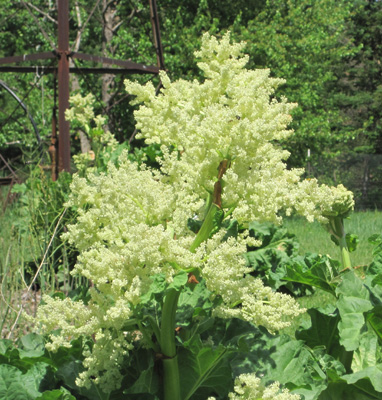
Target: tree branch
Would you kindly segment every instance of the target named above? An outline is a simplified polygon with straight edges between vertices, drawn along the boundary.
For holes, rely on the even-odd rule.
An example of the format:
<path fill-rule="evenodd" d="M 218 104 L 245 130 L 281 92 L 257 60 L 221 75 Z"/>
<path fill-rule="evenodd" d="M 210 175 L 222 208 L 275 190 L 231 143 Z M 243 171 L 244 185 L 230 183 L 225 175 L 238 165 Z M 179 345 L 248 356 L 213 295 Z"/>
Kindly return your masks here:
<path fill-rule="evenodd" d="M 52 22 L 58 25 L 58 22 L 48 14 L 44 12 L 37 7 L 31 3 L 29 2 L 25 2 L 28 6 L 32 8 L 44 16 Z"/>
<path fill-rule="evenodd" d="M 76 42 L 77 40 L 77 38 L 81 36 L 84 30 L 93 14 L 94 14 L 95 10 L 100 2 L 100 0 L 97 0 L 97 1 L 93 8 L 88 16 L 88 17 L 84 24 L 81 28 L 77 35 Z"/>
<path fill-rule="evenodd" d="M 48 35 L 42 27 L 39 22 L 35 15 L 33 14 L 28 5 L 23 1 L 21 1 L 21 2 L 27 10 L 32 17 L 39 28 L 41 32 L 45 38 L 49 43 L 52 49 L 55 49 L 56 47 L 52 40 L 50 39 Z"/>

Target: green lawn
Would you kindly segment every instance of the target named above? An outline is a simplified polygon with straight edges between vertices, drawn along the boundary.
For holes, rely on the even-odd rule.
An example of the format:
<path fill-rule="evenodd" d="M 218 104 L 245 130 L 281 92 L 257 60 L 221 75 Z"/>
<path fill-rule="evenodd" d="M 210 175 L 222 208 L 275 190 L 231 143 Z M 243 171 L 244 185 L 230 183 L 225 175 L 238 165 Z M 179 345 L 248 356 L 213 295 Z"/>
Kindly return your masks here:
<path fill-rule="evenodd" d="M 353 266 L 369 264 L 372 260 L 372 252 L 373 246 L 366 240 L 373 234 L 382 234 L 382 212 L 378 211 L 367 211 L 363 212 L 354 212 L 345 222 L 345 226 L 346 232 L 358 235 L 359 241 L 357 250 L 351 254 L 351 258 Z M 336 259 L 340 259 L 339 248 L 331 241 L 328 232 L 318 223 L 309 223 L 304 219 L 300 217 L 293 217 L 284 219 L 284 226 L 292 233 L 296 235 L 300 244 L 300 253 L 303 254 L 307 252 L 315 252 L 321 254 L 327 254 Z"/>

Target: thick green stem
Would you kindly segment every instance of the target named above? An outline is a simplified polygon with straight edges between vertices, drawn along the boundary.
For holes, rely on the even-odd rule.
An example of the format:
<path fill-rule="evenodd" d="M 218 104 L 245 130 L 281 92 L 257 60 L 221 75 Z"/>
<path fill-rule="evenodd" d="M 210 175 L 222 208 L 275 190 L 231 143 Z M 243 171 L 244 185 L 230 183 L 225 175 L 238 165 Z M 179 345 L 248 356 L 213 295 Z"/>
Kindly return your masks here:
<path fill-rule="evenodd" d="M 176 353 L 175 334 L 175 317 L 178 299 L 181 292 L 171 288 L 167 293 L 164 302 L 162 312 L 162 317 L 160 339 L 161 351 L 163 358 L 163 364 L 164 378 L 163 382 L 164 386 L 164 400 L 181 400 L 180 391 L 180 384 L 178 364 Z"/>
<path fill-rule="evenodd" d="M 175 340 L 175 316 L 180 292 L 175 289 L 169 289 L 165 297 L 162 312 L 162 318 L 160 336 L 161 353 L 163 358 L 163 366 L 164 376 L 163 380 L 164 386 L 164 400 L 181 400 L 179 372 Z M 222 186 L 222 178 L 224 174 L 229 166 L 229 160 L 224 160 L 219 164 L 217 181 L 214 187 L 214 192 L 211 198 L 208 199 L 208 209 L 206 217 L 201 228 L 196 236 L 194 241 L 191 246 L 190 251 L 194 252 L 201 243 L 209 238 L 211 233 L 215 227 L 217 217 L 219 212 L 223 214 L 221 202 Z"/>
<path fill-rule="evenodd" d="M 195 252 L 196 248 L 203 242 L 207 240 L 210 236 L 211 232 L 214 227 L 214 222 L 216 214 L 220 211 L 219 207 L 215 204 L 211 203 L 204 221 L 190 248 L 190 252 Z"/>
<path fill-rule="evenodd" d="M 227 159 L 225 159 L 220 162 L 218 169 L 218 173 L 217 180 L 214 186 L 214 190 L 212 194 L 208 196 L 207 203 L 207 213 L 203 223 L 200 229 L 191 246 L 190 251 L 194 252 L 199 245 L 210 237 L 211 233 L 215 227 L 216 222 L 216 218 L 220 215 L 221 221 L 225 215 L 222 209 L 222 178 L 226 171 L 230 165 L 230 161 Z"/>
<path fill-rule="evenodd" d="M 179 372 L 177 355 L 173 358 L 169 359 L 163 359 L 163 369 L 164 375 L 163 379 L 164 393 L 164 400 L 181 400 Z"/>
<path fill-rule="evenodd" d="M 350 254 L 346 241 L 346 235 L 345 233 L 343 219 L 339 217 L 335 217 L 332 222 L 333 228 L 334 233 L 338 240 L 340 249 L 341 251 L 341 256 L 342 264 L 344 269 L 351 269 L 351 265 Z"/>
<path fill-rule="evenodd" d="M 346 242 L 345 238 L 341 238 L 340 243 L 341 253 L 341 257 L 344 270 L 345 269 L 351 269 L 351 264 L 350 255 Z"/>

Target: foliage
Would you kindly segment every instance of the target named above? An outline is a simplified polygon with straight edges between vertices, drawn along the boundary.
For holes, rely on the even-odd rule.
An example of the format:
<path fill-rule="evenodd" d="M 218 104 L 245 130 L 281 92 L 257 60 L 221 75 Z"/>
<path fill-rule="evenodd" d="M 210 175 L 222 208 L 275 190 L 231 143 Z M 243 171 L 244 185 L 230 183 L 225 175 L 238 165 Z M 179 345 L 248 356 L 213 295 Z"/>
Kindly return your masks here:
<path fill-rule="evenodd" d="M 231 374 L 236 374 L 243 383 L 254 378 L 256 385 L 235 386 L 236 395 L 231 391 L 230 399 L 246 391 L 262 390 L 262 384 L 251 373 L 255 369 L 264 376 L 263 382 L 276 380 L 308 399 L 378 399 L 382 391 L 380 384 L 381 365 L 380 342 L 382 336 L 380 308 L 381 294 L 380 275 L 382 255 L 382 236 L 375 235 L 369 239 L 374 245 L 374 261 L 361 275 L 352 271 L 340 271 L 333 265 L 321 263 L 320 281 L 313 279 L 317 274 L 317 267 L 305 266 L 300 276 L 294 273 L 297 267 L 296 261 L 290 260 L 291 280 L 321 288 L 324 283 L 333 296 L 333 305 L 323 307 L 319 304 L 308 311 L 311 323 L 303 323 L 296 332 L 296 339 L 285 335 L 270 335 L 262 328 L 240 320 L 222 320 L 211 315 L 213 304 L 204 283 L 188 285 L 180 296 L 176 320 L 179 363 L 184 374 L 181 378 L 184 398 L 188 398 L 186 394 L 193 386 L 195 381 L 201 381 L 201 387 L 191 396 L 196 399 L 207 399 L 209 388 L 213 386 L 217 399 L 228 395 L 222 383 L 227 379 L 231 382 Z M 0 359 L 2 374 L 2 394 L 11 396 L 20 384 L 24 385 L 24 396 L 31 393 L 29 398 L 34 399 L 42 393 L 65 399 L 71 399 L 70 394 L 77 399 L 161 398 L 157 394 L 159 382 L 158 367 L 159 360 L 155 361 L 149 349 L 136 349 L 122 367 L 126 374 L 124 381 L 125 391 L 114 391 L 106 396 L 93 386 L 89 389 L 79 387 L 73 382 L 81 371 L 82 349 L 93 344 L 78 340 L 72 341 L 70 348 L 60 347 L 56 353 L 48 352 L 44 347 L 43 337 L 31 334 L 19 340 L 17 349 L 9 340 L 0 341 Z M 153 296 L 158 299 L 165 284 L 158 276 L 146 296 L 146 300 Z M 268 228 L 257 225 L 260 233 Z M 3 383 L 12 382 L 4 390 Z"/>
<path fill-rule="evenodd" d="M 87 391 L 76 387 L 73 381 L 73 378 L 80 368 L 81 354 L 79 351 L 83 344 L 79 341 L 73 342 L 70 350 L 62 348 L 54 356 L 45 349 L 43 337 L 33 333 L 22 337 L 18 341 L 16 346 L 9 340 L 4 339 L 0 341 L 0 393 L 3 399 L 48 400 L 62 400 L 101 399 L 94 388 Z"/>
<path fill-rule="evenodd" d="M 303 0 L 297 1 L 272 0 L 267 2 L 263 9 L 246 25 L 241 25 L 240 20 L 234 26 L 237 37 L 248 41 L 248 50 L 252 58 L 251 66 L 256 67 L 268 66 L 276 76 L 283 77 L 287 82 L 282 91 L 290 100 L 298 103 L 299 107 L 294 111 L 292 128 L 296 129 L 296 135 L 284 145 L 289 149 L 293 149 L 291 165 L 304 167 L 308 148 L 312 157 L 327 151 L 331 152 L 336 144 L 348 140 L 350 132 L 333 128 L 342 124 L 338 105 L 335 100 L 337 76 L 335 72 L 339 67 L 343 69 L 343 60 L 358 50 L 352 42 L 352 37 L 346 35 L 346 22 L 354 8 L 352 2 L 325 0 L 313 2 Z"/>
<path fill-rule="evenodd" d="M 18 153 L 17 148 L 13 147 L 9 148 L 6 143 L 18 142 L 24 151 L 30 151 L 37 148 L 38 140 L 27 114 L 28 111 L 38 127 L 39 135 L 43 138 L 50 133 L 51 125 L 50 120 L 51 116 L 52 100 L 45 94 L 50 91 L 52 79 L 47 76 L 42 68 L 37 68 L 35 73 L 29 74 L 3 74 L 2 78 L 7 86 L 18 96 L 27 108 L 27 113 L 23 110 L 12 96 L 1 86 L 0 93 L 1 116 L 0 121 L 1 130 L 0 137 L 0 149 L 8 148 L 8 152 Z M 12 1 L 5 0 L 1 5 L 8 11 L 1 16 L 0 45 L 0 57 L 28 54 L 32 52 L 42 52 L 52 50 L 36 22 L 32 19 L 26 7 L 20 2 L 14 4 Z M 42 8 L 47 7 L 47 3 L 43 1 L 38 1 L 33 4 Z M 45 17 L 39 23 L 45 22 Z M 38 61 L 35 65 L 41 65 Z"/>
<path fill-rule="evenodd" d="M 287 163 L 297 168 L 309 164 L 308 173 L 327 184 L 343 184 L 356 192 L 356 199 L 363 208 L 378 207 L 379 186 L 364 190 L 369 182 L 378 182 L 379 170 L 366 162 L 356 168 L 360 183 L 350 187 L 346 161 L 334 172 L 328 168 L 322 174 L 322 166 L 332 165 L 333 156 L 344 160 L 354 153 L 380 153 L 379 124 L 379 57 L 378 36 L 381 2 L 365 0 L 349 1 L 320 0 L 312 3 L 306 0 L 235 1 L 234 6 L 229 1 L 181 0 L 157 0 L 166 69 L 173 78 L 202 78 L 192 56 L 193 49 L 200 46 L 200 32 L 209 32 L 218 36 L 230 29 L 234 38 L 246 41 L 251 67 L 270 68 L 274 75 L 287 79 L 286 84 L 278 91 L 300 106 L 291 111 L 294 119 L 290 127 L 297 133 L 282 145 L 293 152 Z M 156 64 L 149 7 L 139 0 L 107 2 L 94 8 L 85 1 L 70 2 L 70 44 L 72 50 L 134 61 L 149 65 Z M 57 16 L 56 4 L 37 1 L 32 6 L 24 2 L 17 5 L 16 11 L 5 15 L 0 34 L 1 49 L 4 56 L 28 54 L 34 51 L 50 51 L 56 42 L 54 21 Z M 134 139 L 133 107 L 123 89 L 123 76 L 93 76 L 81 73 L 83 67 L 94 66 L 94 63 L 72 60 L 77 72 L 72 75 L 71 87 L 84 95 L 91 91 L 95 96 L 96 113 L 107 117 L 107 127 L 120 143 L 130 139 L 132 147 L 140 149 L 143 141 Z M 53 77 L 38 69 L 35 74 L 7 74 L 4 80 L 24 101 L 37 124 L 44 146 L 49 140 L 53 102 Z M 19 142 L 22 151 L 37 147 L 37 141 L 30 122 L 23 111 L 5 90 L 0 90 L 0 100 L 4 113 L 1 119 L 0 148 L 6 149 L 10 158 L 20 156 L 20 148 L 5 143 Z M 151 78 L 157 87 L 158 77 L 136 76 L 141 84 Z M 78 142 L 72 141 L 72 153 L 78 152 Z M 3 6 L 7 11 L 15 8 Z M 39 26 L 47 33 L 42 33 Z"/>
<path fill-rule="evenodd" d="M 166 69 L 175 77 L 202 77 L 192 57 L 193 49 L 200 46 L 200 31 L 218 35 L 230 29 L 235 39 L 247 41 L 247 51 L 250 55 L 251 67 L 270 68 L 276 76 L 286 78 L 287 84 L 280 91 L 300 106 L 293 111 L 295 136 L 284 144 L 294 151 L 288 163 L 295 166 L 304 166 L 308 147 L 313 158 L 324 153 L 342 152 L 344 148 L 358 147 L 358 151 L 372 151 L 378 135 L 378 70 L 378 25 L 381 3 L 376 1 L 320 0 L 313 3 L 303 0 L 235 1 L 233 9 L 230 1 L 181 0 L 158 0 L 158 5 Z M 70 4 L 70 42 L 73 50 L 150 64 L 156 64 L 149 7 L 138 0 L 128 2 L 118 1 L 94 8 L 82 0 Z M 56 4 L 37 1 L 34 6 L 18 4 L 15 13 L 5 16 L 0 33 L 1 48 L 4 56 L 28 54 L 35 48 L 39 51 L 49 51 L 56 41 L 55 32 Z M 80 69 L 91 64 L 75 60 L 78 72 L 73 79 L 83 95 L 91 90 L 97 98 L 97 112 L 108 116 L 108 127 L 119 141 L 129 139 L 134 131 L 131 108 L 123 90 L 123 77 L 117 75 L 108 87 L 107 97 L 102 86 L 109 77 L 84 76 Z M 30 86 L 36 83 L 38 90 L 31 91 L 27 104 L 45 139 L 49 134 L 49 111 L 52 107 L 52 78 L 44 76 L 41 80 L 38 70 L 35 76 L 28 74 L 27 78 L 7 74 L 7 82 L 22 98 Z M 16 137 L 24 143 L 35 143 L 29 122 L 19 116 L 7 122 L 0 143 L 14 141 Z M 8 94 L 2 92 L 3 109 L 10 115 L 12 111 Z M 107 24 L 106 13 L 112 14 L 112 30 Z M 150 78 L 143 76 L 138 78 L 141 83 Z M 47 34 L 42 33 L 35 19 Z M 133 145 L 139 147 L 140 142 L 133 141 Z"/>
<path fill-rule="evenodd" d="M 382 146 L 379 103 L 381 98 L 381 89 L 380 80 L 381 66 L 379 60 L 381 52 L 381 34 L 380 27 L 382 15 L 382 4 L 378 1 L 361 0 L 354 3 L 358 5 L 357 12 L 353 14 L 347 29 L 353 38 L 355 46 L 362 46 L 362 51 L 346 57 L 347 69 L 345 76 L 338 70 L 338 91 L 335 96 L 340 105 L 341 111 L 346 121 L 346 127 L 342 128 L 352 133 L 353 138 L 352 149 L 357 153 L 374 153 L 381 154 Z"/>
<path fill-rule="evenodd" d="M 336 298 L 336 305 L 325 309 L 319 308 L 310 310 L 311 326 L 299 330 L 296 334 L 296 338 L 310 347 L 313 354 L 317 354 L 319 362 L 327 367 L 326 374 L 327 385 L 320 398 L 337 398 L 341 397 L 352 398 L 379 398 L 382 390 L 379 381 L 381 357 L 380 352 L 380 343 L 381 333 L 379 324 L 380 318 L 381 287 L 378 282 L 380 247 L 375 249 L 375 261 L 365 271 L 364 275 L 357 274 L 353 271 L 343 271 L 339 274 L 331 269 L 324 269 L 322 277 L 326 275 L 326 285 Z M 315 286 L 319 285 L 304 272 L 299 278 L 291 269 L 291 274 L 288 279 L 298 282 L 303 282 L 307 279 Z M 373 241 L 380 243 L 380 236 L 374 236 Z"/>

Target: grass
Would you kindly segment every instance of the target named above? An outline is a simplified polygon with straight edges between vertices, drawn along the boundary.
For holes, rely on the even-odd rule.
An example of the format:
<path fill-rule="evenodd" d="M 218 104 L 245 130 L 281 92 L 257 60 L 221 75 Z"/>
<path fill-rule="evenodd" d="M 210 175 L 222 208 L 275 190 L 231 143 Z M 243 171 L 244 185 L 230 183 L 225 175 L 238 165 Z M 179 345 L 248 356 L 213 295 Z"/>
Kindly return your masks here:
<path fill-rule="evenodd" d="M 22 302 L 37 306 L 37 301 L 30 301 L 31 294 L 27 292 L 27 285 L 24 280 L 27 269 L 28 270 L 30 258 L 35 254 L 35 240 L 32 234 L 27 228 L 27 223 L 23 223 L 16 203 L 8 204 L 5 208 L 5 203 L 9 188 L 4 186 L 0 190 L 0 198 L 2 207 L 0 214 L 0 320 L 1 336 L 5 338 L 10 338 L 15 327 Z M 36 310 L 31 310 L 32 314 Z"/>
<path fill-rule="evenodd" d="M 382 234 L 382 211 L 364 211 L 362 212 L 354 212 L 345 222 L 345 228 L 347 233 L 357 234 L 359 240 L 358 247 L 351 255 L 352 266 L 369 265 L 373 258 L 373 245 L 368 242 L 368 238 L 374 234 Z M 339 248 L 331 241 L 328 232 L 318 223 L 309 223 L 302 217 L 284 218 L 284 225 L 290 233 L 295 234 L 300 244 L 299 252 L 303 255 L 308 252 L 312 252 L 322 254 L 328 254 L 333 258 L 339 260 L 340 256 Z M 336 301 L 335 297 L 328 293 L 318 289 L 312 296 L 307 296 L 297 299 L 301 307 L 306 308 L 324 307 L 330 304 L 334 305 Z M 294 337 L 295 330 L 301 325 L 309 324 L 310 319 L 308 314 L 306 313 L 296 318 L 290 327 L 283 330 L 284 333 Z"/>
<path fill-rule="evenodd" d="M 357 249 L 351 255 L 351 259 L 353 266 L 357 266 L 370 264 L 373 258 L 372 254 L 373 246 L 368 242 L 368 238 L 374 234 L 382 234 L 382 211 L 359 211 L 352 214 L 345 222 L 345 229 L 347 233 L 356 234 L 360 240 Z M 329 235 L 325 229 L 318 222 L 309 223 L 304 219 L 300 217 L 293 217 L 284 219 L 284 225 L 290 233 L 295 234 L 300 244 L 300 254 L 304 254 L 308 252 L 312 252 L 322 254 L 328 254 L 333 258 L 339 260 L 340 256 L 339 248 L 331 241 Z"/>
<path fill-rule="evenodd" d="M 0 215 L 0 324 L 1 336 L 5 338 L 16 338 L 20 333 L 25 334 L 29 327 L 23 322 L 22 311 L 26 311 L 29 314 L 35 314 L 42 292 L 42 283 L 46 283 L 43 290 L 55 289 L 55 284 L 57 280 L 57 275 L 53 269 L 52 255 L 55 250 L 51 244 L 56 235 L 56 230 L 50 229 L 43 230 L 43 234 L 32 227 L 30 218 L 34 211 L 16 198 L 5 207 L 9 187 L 0 187 L 0 202 L 1 206 Z M 56 225 L 60 225 L 61 216 Z"/>

